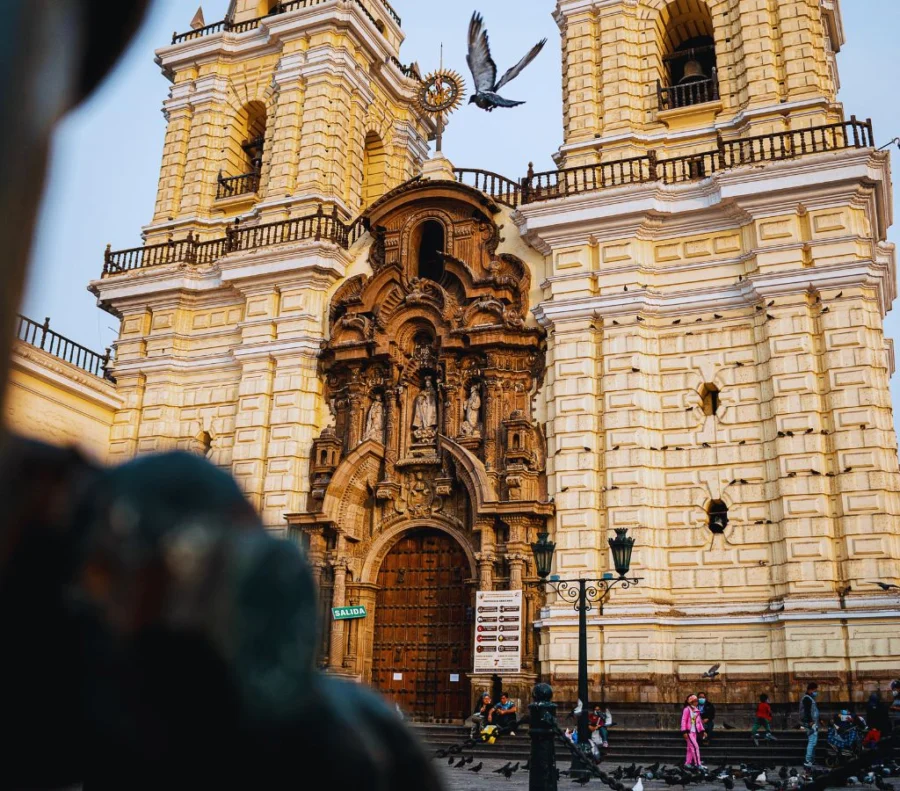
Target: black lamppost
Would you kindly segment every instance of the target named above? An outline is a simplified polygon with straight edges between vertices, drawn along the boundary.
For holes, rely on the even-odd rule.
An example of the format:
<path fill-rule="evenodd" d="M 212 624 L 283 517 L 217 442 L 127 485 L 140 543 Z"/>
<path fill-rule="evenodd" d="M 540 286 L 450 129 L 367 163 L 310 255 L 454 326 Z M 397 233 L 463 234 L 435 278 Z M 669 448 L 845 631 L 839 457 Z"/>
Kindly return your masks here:
<path fill-rule="evenodd" d="M 579 750 L 590 756 L 588 671 L 587 666 L 587 612 L 593 609 L 593 602 L 601 606 L 614 587 L 619 586 L 626 589 L 639 583 L 642 578 L 628 578 L 635 539 L 627 535 L 627 529 L 615 529 L 616 536 L 608 540 L 613 556 L 613 562 L 618 578 L 609 572 L 599 579 L 548 580 L 551 571 L 553 557 L 556 545 L 549 540 L 549 533 L 540 533 L 537 542 L 531 544 L 540 585 L 548 585 L 563 599 L 572 603 L 579 616 L 578 637 L 578 694 L 581 704 L 577 727 Z M 579 767 L 572 766 L 573 771 L 579 771 Z"/>

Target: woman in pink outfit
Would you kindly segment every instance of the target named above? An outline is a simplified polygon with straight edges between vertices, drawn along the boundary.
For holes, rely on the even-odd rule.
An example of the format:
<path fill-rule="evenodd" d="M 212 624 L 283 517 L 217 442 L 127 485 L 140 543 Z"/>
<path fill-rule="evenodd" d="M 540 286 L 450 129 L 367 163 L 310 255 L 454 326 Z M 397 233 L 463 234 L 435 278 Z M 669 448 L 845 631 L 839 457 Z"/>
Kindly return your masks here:
<path fill-rule="evenodd" d="M 699 747 L 698 735 L 705 732 L 696 695 L 692 695 L 687 698 L 687 703 L 682 716 L 681 729 L 685 739 L 687 747 L 686 766 L 700 768 L 702 764 Z"/>

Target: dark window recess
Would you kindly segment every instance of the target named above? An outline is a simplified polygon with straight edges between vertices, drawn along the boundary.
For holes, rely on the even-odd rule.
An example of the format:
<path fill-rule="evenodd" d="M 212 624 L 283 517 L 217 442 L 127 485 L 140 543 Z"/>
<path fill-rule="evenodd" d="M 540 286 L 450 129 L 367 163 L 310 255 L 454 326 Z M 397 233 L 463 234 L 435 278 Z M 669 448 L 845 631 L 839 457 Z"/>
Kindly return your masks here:
<path fill-rule="evenodd" d="M 713 416 L 717 414 L 720 406 L 720 391 L 714 384 L 706 383 L 701 389 L 702 406 L 705 416 Z"/>
<path fill-rule="evenodd" d="M 420 228 L 420 239 L 418 253 L 418 277 L 426 278 L 437 282 L 441 282 L 444 272 L 444 267 L 442 256 L 445 250 L 445 235 L 443 226 L 439 221 L 427 220 Z"/>
<path fill-rule="evenodd" d="M 709 521 L 708 524 L 710 531 L 714 534 L 723 534 L 727 528 L 728 522 L 728 509 L 726 504 L 720 500 L 713 500 L 710 504 L 708 510 Z"/>
<path fill-rule="evenodd" d="M 663 61 L 663 75 L 657 86 L 660 110 L 671 110 L 719 100 L 719 90 L 713 22 L 709 11 L 703 4 L 688 2 L 689 9 L 686 16 L 671 17 L 666 25 Z"/>

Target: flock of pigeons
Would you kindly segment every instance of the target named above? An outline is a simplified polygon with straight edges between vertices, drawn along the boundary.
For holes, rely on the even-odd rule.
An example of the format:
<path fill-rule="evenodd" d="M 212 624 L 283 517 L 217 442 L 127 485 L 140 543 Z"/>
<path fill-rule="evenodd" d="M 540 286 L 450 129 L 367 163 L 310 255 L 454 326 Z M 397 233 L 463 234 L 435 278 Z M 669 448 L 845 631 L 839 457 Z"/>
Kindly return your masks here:
<path fill-rule="evenodd" d="M 633 764 L 629 767 L 621 766 L 609 773 L 597 769 L 595 779 L 608 786 L 611 791 L 645 791 L 645 782 L 660 781 L 667 787 L 679 786 L 683 789 L 690 785 L 721 782 L 726 791 L 802 791 L 823 791 L 828 788 L 869 786 L 879 791 L 895 791 L 895 786 L 886 779 L 900 776 L 900 764 L 893 761 L 875 764 L 862 771 L 854 769 L 852 765 L 834 770 L 821 769 L 805 770 L 803 774 L 794 768 L 756 767 L 745 764 L 734 766 L 725 764 L 713 770 L 666 767 L 658 763 L 645 767 Z M 457 757 L 450 756 L 447 764 L 452 767 L 478 773 L 484 769 L 483 760 L 474 765 L 474 755 Z M 531 762 L 509 762 L 491 772 L 502 775 L 508 780 L 519 771 L 529 771 Z M 557 770 L 559 777 L 572 777 L 575 783 L 585 785 L 593 779 L 589 773 L 566 770 Z M 634 781 L 629 788 L 622 780 Z"/>

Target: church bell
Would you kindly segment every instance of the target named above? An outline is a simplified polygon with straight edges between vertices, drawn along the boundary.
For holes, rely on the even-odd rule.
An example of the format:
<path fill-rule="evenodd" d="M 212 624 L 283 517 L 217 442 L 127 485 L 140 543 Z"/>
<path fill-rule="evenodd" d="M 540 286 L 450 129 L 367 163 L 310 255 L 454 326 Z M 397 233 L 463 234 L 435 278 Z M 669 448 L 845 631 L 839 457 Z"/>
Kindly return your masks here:
<path fill-rule="evenodd" d="M 691 82 L 706 79 L 706 75 L 703 73 L 703 69 L 700 63 L 696 59 L 692 59 L 687 61 L 684 68 L 684 75 L 680 81 L 680 83 Z"/>

